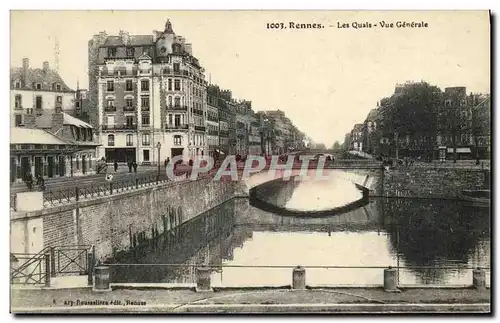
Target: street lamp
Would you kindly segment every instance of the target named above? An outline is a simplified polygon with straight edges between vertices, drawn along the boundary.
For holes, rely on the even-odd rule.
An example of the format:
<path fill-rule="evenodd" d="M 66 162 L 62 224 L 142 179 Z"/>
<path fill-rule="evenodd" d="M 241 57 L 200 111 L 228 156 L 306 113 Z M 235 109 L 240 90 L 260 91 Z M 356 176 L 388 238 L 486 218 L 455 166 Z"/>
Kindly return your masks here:
<path fill-rule="evenodd" d="M 161 144 L 159 141 L 156 146 L 158 150 L 158 172 L 157 177 L 158 175 L 158 179 L 159 181 L 160 173 L 160 166 L 161 162 L 160 161 L 160 156 Z"/>

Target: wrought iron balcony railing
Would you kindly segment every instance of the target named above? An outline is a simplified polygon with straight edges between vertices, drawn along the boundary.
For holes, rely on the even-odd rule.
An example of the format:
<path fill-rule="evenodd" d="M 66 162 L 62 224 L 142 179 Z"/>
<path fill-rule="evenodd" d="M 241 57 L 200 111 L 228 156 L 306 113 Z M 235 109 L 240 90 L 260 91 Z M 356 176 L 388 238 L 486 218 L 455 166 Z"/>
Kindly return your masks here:
<path fill-rule="evenodd" d="M 102 130 L 130 130 L 137 129 L 137 124 L 130 124 L 120 125 L 116 124 L 114 125 L 103 125 L 101 126 Z"/>
<path fill-rule="evenodd" d="M 187 106 L 183 105 L 185 106 L 176 105 L 178 106 L 174 105 L 169 105 L 171 106 L 167 106 L 167 110 L 180 111 L 187 111 Z"/>
<path fill-rule="evenodd" d="M 166 130 L 186 130 L 188 129 L 188 125 L 186 124 L 166 124 L 165 127 Z"/>

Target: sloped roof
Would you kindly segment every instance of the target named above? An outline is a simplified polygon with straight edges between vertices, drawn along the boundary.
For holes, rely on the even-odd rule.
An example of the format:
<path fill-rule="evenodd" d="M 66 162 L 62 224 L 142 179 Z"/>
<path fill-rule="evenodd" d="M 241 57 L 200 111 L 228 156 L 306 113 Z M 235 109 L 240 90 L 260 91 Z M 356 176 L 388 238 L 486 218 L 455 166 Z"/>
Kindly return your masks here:
<path fill-rule="evenodd" d="M 126 45 L 123 43 L 122 37 L 118 36 L 108 36 L 105 41 L 102 47 L 113 46 L 122 46 Z"/>
<path fill-rule="evenodd" d="M 10 135 L 10 144 L 45 144 L 68 145 L 70 142 L 65 141 L 58 137 L 44 130 L 40 129 L 36 129 L 17 127 L 12 127 Z"/>
<path fill-rule="evenodd" d="M 138 59 L 141 60 L 151 60 L 152 58 L 144 52 Z"/>
<path fill-rule="evenodd" d="M 131 35 L 129 39 L 129 45 L 132 46 L 151 45 L 154 43 L 153 40 L 153 36 L 151 35 Z"/>
<path fill-rule="evenodd" d="M 45 70 L 38 68 L 28 68 L 26 78 L 23 83 L 23 67 L 10 68 L 11 89 L 14 89 L 15 83 L 17 81 L 21 82 L 21 90 L 36 90 L 36 83 L 41 83 L 41 90 L 52 91 L 56 92 L 53 88 L 53 84 L 61 84 L 61 92 L 69 91 L 74 92 L 71 88 L 68 87 L 61 77 L 56 71 L 51 69 Z"/>
<path fill-rule="evenodd" d="M 44 110 L 41 115 L 36 117 L 36 127 L 42 129 L 52 129 L 52 118 L 53 110 Z M 89 124 L 68 114 L 63 112 L 63 125 L 73 125 L 78 127 L 91 128 L 93 127 Z"/>
<path fill-rule="evenodd" d="M 378 109 L 372 109 L 369 113 L 366 119 L 366 120 L 373 121 L 373 120 L 377 119 L 378 115 L 379 114 Z"/>
<path fill-rule="evenodd" d="M 362 130 L 364 126 L 364 124 L 355 124 L 353 128 L 353 131 L 362 131 Z"/>

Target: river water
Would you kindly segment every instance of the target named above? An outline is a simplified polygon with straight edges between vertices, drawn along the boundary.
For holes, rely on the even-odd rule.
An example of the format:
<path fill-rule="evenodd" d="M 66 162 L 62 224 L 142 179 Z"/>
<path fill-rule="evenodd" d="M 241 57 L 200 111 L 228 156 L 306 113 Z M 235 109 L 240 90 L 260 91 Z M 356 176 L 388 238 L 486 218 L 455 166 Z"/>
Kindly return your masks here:
<path fill-rule="evenodd" d="M 247 199 L 237 198 L 225 203 L 165 234 L 158 240 L 136 249 L 134 253 L 122 256 L 118 263 L 179 264 L 184 266 L 113 266 L 113 282 L 128 282 L 195 283 L 196 265 L 213 265 L 212 286 L 282 286 L 291 284 L 292 267 L 299 265 L 306 267 L 306 282 L 310 286 L 347 285 L 381 285 L 383 281 L 383 268 L 358 268 L 361 267 L 406 267 L 399 269 L 399 285 L 468 285 L 472 283 L 472 267 L 490 267 L 490 208 L 472 206 L 466 202 L 443 200 L 373 198 L 359 208 L 340 214 L 317 218 L 285 216 L 278 211 L 272 213 L 261 210 Z M 340 178 L 335 178 L 328 182 L 273 181 L 257 188 L 267 201 L 285 209 L 309 211 L 332 209 L 362 198 L 361 192 L 351 183 Z M 319 268 L 324 266 L 359 267 L 355 268 Z M 487 269 L 487 284 L 490 278 Z"/>

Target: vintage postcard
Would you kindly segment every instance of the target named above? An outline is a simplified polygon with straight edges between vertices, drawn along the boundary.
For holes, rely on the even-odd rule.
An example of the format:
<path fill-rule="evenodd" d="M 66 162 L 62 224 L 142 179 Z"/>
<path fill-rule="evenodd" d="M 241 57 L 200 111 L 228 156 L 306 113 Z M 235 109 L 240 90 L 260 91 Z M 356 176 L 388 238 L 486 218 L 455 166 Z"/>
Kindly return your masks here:
<path fill-rule="evenodd" d="M 12 313 L 395 313 L 491 313 L 491 225 L 490 190 L 491 164 L 490 11 L 306 11 L 10 11 L 10 280 Z"/>

